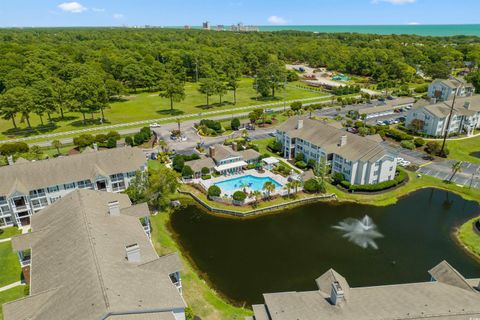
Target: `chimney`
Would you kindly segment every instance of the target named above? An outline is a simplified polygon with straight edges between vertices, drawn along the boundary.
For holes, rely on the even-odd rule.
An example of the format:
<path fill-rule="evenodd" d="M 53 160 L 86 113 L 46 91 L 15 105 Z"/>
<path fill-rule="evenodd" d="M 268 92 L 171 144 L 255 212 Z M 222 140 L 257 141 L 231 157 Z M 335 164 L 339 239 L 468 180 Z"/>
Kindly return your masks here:
<path fill-rule="evenodd" d="M 126 248 L 126 256 L 128 261 L 134 263 L 139 263 L 141 262 L 141 258 L 140 249 L 137 243 L 129 245 L 128 245 L 124 248 Z"/>
<path fill-rule="evenodd" d="M 209 154 L 211 158 L 215 157 L 215 148 L 214 146 L 210 146 L 209 149 Z"/>
<path fill-rule="evenodd" d="M 120 210 L 119 201 L 110 201 L 112 202 L 108 202 L 108 210 L 110 215 L 113 216 L 119 216 L 120 214 Z"/>
<path fill-rule="evenodd" d="M 302 129 L 303 127 L 304 121 L 302 119 L 298 119 L 297 122 L 297 129 Z"/>
<path fill-rule="evenodd" d="M 343 135 L 340 137 L 340 141 L 339 146 L 342 147 L 346 145 L 347 143 L 347 135 Z"/>
<path fill-rule="evenodd" d="M 342 302 L 344 301 L 345 295 L 344 297 L 344 292 L 339 283 L 339 282 L 336 281 L 332 283 L 331 294 L 330 299 L 332 304 L 334 305 L 338 305 Z"/>
<path fill-rule="evenodd" d="M 12 155 L 11 155 L 7 157 L 8 165 L 13 165 L 14 164 L 13 157 Z"/>
<path fill-rule="evenodd" d="M 238 143 L 237 142 L 233 142 L 232 144 L 232 148 L 234 151 L 238 151 Z"/>
<path fill-rule="evenodd" d="M 95 143 L 93 143 L 93 147 L 94 151 L 98 151 L 98 145 L 95 141 Z"/>
<path fill-rule="evenodd" d="M 466 101 L 464 104 L 464 108 L 468 110 L 470 110 L 471 104 L 469 101 Z"/>
<path fill-rule="evenodd" d="M 437 102 L 437 98 L 433 97 L 432 99 L 431 97 L 431 104 L 436 104 Z"/>

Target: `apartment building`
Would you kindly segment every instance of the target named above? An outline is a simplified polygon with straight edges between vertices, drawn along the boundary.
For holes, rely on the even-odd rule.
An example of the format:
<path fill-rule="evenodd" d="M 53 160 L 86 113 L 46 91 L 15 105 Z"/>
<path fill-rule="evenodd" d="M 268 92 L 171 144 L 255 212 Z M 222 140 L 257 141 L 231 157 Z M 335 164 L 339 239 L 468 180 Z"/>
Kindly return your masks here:
<path fill-rule="evenodd" d="M 30 278 L 30 293 L 27 297 L 3 305 L 4 320 L 37 320 L 132 319 L 185 320 L 185 302 L 182 296 L 181 272 L 182 266 L 177 253 L 159 257 L 145 233 L 139 219 L 150 215 L 146 204 L 132 206 L 127 195 L 89 190 L 75 190 L 40 212 L 32 216 L 31 232 L 12 238 L 12 248 L 18 252 L 29 252 L 31 261 L 29 273 L 25 278 Z"/>
<path fill-rule="evenodd" d="M 480 95 L 474 95 L 465 97 L 456 97 L 451 119 L 450 116 L 452 110 L 453 100 L 436 102 L 435 100 L 430 101 L 422 100 L 418 101 L 408 113 L 406 117 L 406 127 L 431 136 L 439 137 L 444 135 L 448 126 L 448 134 L 461 134 L 472 135 L 475 129 L 480 128 Z"/>
<path fill-rule="evenodd" d="M 135 177 L 136 171 L 143 171 L 147 168 L 145 154 L 139 149 L 127 147 L 98 151 L 90 149 L 81 154 L 38 161 L 27 161 L 20 158 L 15 164 L 10 157 L 9 165 L 0 167 L 0 227 L 16 225 L 20 226 L 30 224 L 30 217 L 35 213 L 58 200 L 76 189 L 87 189 L 111 192 L 120 192 L 126 189 L 131 179 Z"/>
<path fill-rule="evenodd" d="M 318 162 L 324 157 L 331 165 L 332 173 L 340 173 L 352 184 L 375 184 L 394 179 L 397 165 L 396 154 L 386 148 L 374 137 L 362 137 L 334 127 L 326 123 L 298 116 L 289 119 L 276 130 L 276 139 L 282 144 L 283 156 L 287 159 L 293 159 L 297 154 L 302 153 L 307 161 L 311 159 Z"/>
<path fill-rule="evenodd" d="M 431 282 L 425 282 L 404 284 L 354 288 L 350 286 L 345 278 L 331 268 L 316 280 L 318 290 L 303 292 L 288 292 L 263 294 L 265 303 L 253 306 L 254 316 L 245 318 L 247 320 L 290 320 L 294 319 L 311 320 L 346 320 L 427 319 L 457 320 L 464 319 L 480 319 L 480 279 L 466 279 L 447 262 L 444 261 L 429 271 Z"/>
<path fill-rule="evenodd" d="M 446 80 L 442 79 L 437 79 L 432 82 L 429 86 L 428 91 L 428 97 L 437 101 L 447 101 L 453 99 L 454 94 L 458 97 L 464 97 L 473 95 L 475 93 L 475 89 L 473 85 L 469 83 L 462 78 L 456 78 L 452 77 Z"/>

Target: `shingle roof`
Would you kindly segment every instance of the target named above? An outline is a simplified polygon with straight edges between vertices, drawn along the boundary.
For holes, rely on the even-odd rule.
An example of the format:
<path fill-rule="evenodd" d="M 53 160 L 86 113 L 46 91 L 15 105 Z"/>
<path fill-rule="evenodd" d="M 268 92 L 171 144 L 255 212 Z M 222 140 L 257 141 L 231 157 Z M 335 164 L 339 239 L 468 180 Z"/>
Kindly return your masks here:
<path fill-rule="evenodd" d="M 144 154 L 140 149 L 127 147 L 128 148 L 118 148 L 101 151 L 95 151 L 64 157 L 54 158 L 40 161 L 16 163 L 11 165 L 0 167 L 0 195 L 8 195 L 13 192 L 18 191 L 24 194 L 36 189 L 67 183 L 96 178 L 96 175 L 109 175 L 134 171 L 139 170 L 141 166 L 146 165 L 146 159 Z"/>
<path fill-rule="evenodd" d="M 389 154 L 381 143 L 335 128 L 326 123 L 302 117 L 295 116 L 289 119 L 278 128 L 279 131 L 287 132 L 290 137 L 295 138 L 299 138 L 314 144 L 320 147 L 330 154 L 334 153 L 341 156 L 346 159 L 353 161 L 359 160 L 366 162 L 374 162 Z M 340 140 L 342 136 L 347 136 L 347 142 L 345 146 L 340 146 Z M 303 128 L 297 129 L 298 120 L 303 120 Z"/>
<path fill-rule="evenodd" d="M 212 168 L 215 167 L 215 162 L 211 159 L 213 158 L 202 158 L 200 159 L 194 160 L 186 162 L 185 165 L 190 166 L 194 173 L 199 172 L 200 172 L 202 168 L 206 167 L 210 169 L 214 169 Z"/>
<path fill-rule="evenodd" d="M 406 97 L 402 98 L 399 98 L 394 100 L 390 100 L 386 102 L 386 104 L 359 110 L 360 115 L 361 114 L 373 114 L 375 113 L 393 110 L 409 104 L 413 104 L 415 102 L 414 98 Z"/>
<path fill-rule="evenodd" d="M 458 115 L 471 116 L 475 115 L 475 113 L 480 112 L 480 95 L 474 95 L 469 97 L 457 97 L 455 103 L 454 110 L 454 114 Z M 418 109 L 425 108 L 429 112 L 435 116 L 441 118 L 447 117 L 450 113 L 453 101 L 452 100 L 435 103 L 432 104 L 425 100 L 420 100 L 415 104 L 414 108 L 418 110 Z M 470 104 L 467 109 L 466 105 L 469 104 L 468 103 Z"/>
<path fill-rule="evenodd" d="M 217 162 L 230 158 L 239 156 L 239 153 L 235 151 L 230 147 L 224 146 L 226 145 L 217 144 L 211 147 L 215 148 L 215 153 L 213 159 Z"/>
<path fill-rule="evenodd" d="M 35 235 L 31 242 L 31 296 L 3 305 L 5 320 L 30 319 L 46 320 L 65 319 L 100 319 L 110 314 L 153 312 L 165 311 L 185 307 L 183 299 L 168 276 L 177 259 L 172 256 L 159 258 L 138 219 L 132 215 L 122 214 L 131 205 L 127 195 L 86 190 L 76 190 L 53 204 L 32 216 L 32 235 Z M 140 249 L 141 261 L 137 263 L 127 261 L 125 245 L 137 244 Z M 121 212 L 119 216 L 109 216 L 107 203 L 112 201 L 119 201 Z M 154 264 L 158 267 L 154 269 L 144 266 L 148 264 Z M 137 210 L 146 210 L 141 205 Z"/>
<path fill-rule="evenodd" d="M 238 150 L 238 154 L 242 157 L 244 161 L 248 161 L 257 159 L 260 157 L 260 153 L 252 149 L 248 149 L 239 151 Z"/>
<path fill-rule="evenodd" d="M 264 294 L 265 305 L 270 316 L 269 320 L 290 320 L 294 319 L 309 320 L 327 319 L 332 320 L 365 320 L 420 319 L 430 318 L 455 320 L 466 319 L 480 316 L 480 293 L 470 288 L 462 289 L 455 285 L 450 285 L 440 281 L 429 282 L 358 288 L 349 288 L 345 302 L 339 305 L 333 305 L 330 300 L 330 286 L 318 291 L 298 292 L 291 292 Z M 320 278 L 320 286 L 327 286 L 327 280 L 344 281 L 343 277 L 330 270 Z M 328 293 L 324 292 L 328 289 Z"/>

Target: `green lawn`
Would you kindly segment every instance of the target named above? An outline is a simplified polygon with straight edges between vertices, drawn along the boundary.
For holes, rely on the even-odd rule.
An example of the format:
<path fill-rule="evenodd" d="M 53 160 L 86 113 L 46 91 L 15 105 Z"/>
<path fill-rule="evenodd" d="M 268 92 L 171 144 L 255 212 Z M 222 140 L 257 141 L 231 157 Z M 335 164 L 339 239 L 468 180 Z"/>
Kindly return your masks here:
<path fill-rule="evenodd" d="M 458 231 L 457 236 L 459 241 L 471 252 L 480 258 L 480 235 L 474 232 L 473 227 L 473 223 L 479 218 L 474 218 L 461 226 Z"/>
<path fill-rule="evenodd" d="M 15 235 L 21 234 L 21 230 L 16 227 L 8 227 L 10 228 L 0 229 L 0 239 L 10 238 Z"/>
<path fill-rule="evenodd" d="M 451 140 L 447 141 L 447 145 L 450 152 L 448 159 L 462 160 L 477 164 L 480 164 L 480 136 L 478 136 L 473 138 L 460 140 Z"/>
<path fill-rule="evenodd" d="M 223 110 L 227 111 L 232 108 L 272 102 L 277 102 L 283 99 L 289 100 L 324 96 L 324 93 L 307 91 L 289 87 L 284 91 L 279 91 L 276 100 L 268 100 L 256 99 L 256 93 L 253 87 L 253 80 L 245 78 L 240 81 L 240 86 L 237 91 L 237 104 L 233 106 L 233 93 L 230 92 L 223 97 L 224 104 L 220 105 L 218 96 L 214 96 L 210 97 L 210 106 L 206 107 L 206 97 L 197 91 L 198 84 L 190 83 L 186 84 L 186 99 L 174 105 L 174 111 L 170 110 L 169 100 L 164 98 L 159 97 L 158 93 L 141 93 L 126 97 L 125 101 L 112 103 L 110 108 L 105 111 L 105 116 L 109 124 L 117 124 L 142 120 L 155 119 L 188 114 L 197 114 L 203 112 L 214 110 Z M 65 120 L 60 120 L 58 115 L 53 115 L 54 123 L 54 127 L 41 127 L 39 117 L 33 114 L 31 116 L 31 123 L 35 130 L 35 134 L 62 132 L 90 127 L 101 127 L 98 121 L 99 115 L 97 113 L 95 122 L 83 126 L 81 114 L 75 113 L 68 113 Z M 17 123 L 22 130 L 16 133 L 9 131 L 13 128 L 12 121 L 0 120 L 0 139 L 15 138 L 30 134 L 25 131 L 26 123 L 21 123 L 21 118 L 19 114 L 17 118 Z M 89 120 L 89 114 L 86 119 Z"/>
<path fill-rule="evenodd" d="M 194 270 L 187 258 L 182 256 L 183 265 L 184 267 L 182 272 L 183 294 L 187 303 L 193 310 L 195 314 L 206 320 L 243 320 L 245 316 L 249 316 L 253 313 L 249 310 L 233 306 L 229 304 L 214 291 L 208 285 Z M 152 229 L 152 239 L 157 252 L 162 255 L 172 252 L 181 252 L 176 242 L 173 238 L 168 228 L 169 220 L 169 213 L 162 213 L 151 217 Z"/>
<path fill-rule="evenodd" d="M 25 286 L 21 285 L 5 291 L 1 292 L 0 293 L 0 320 L 3 320 L 3 316 L 2 305 L 5 303 L 13 301 L 21 298 L 25 296 L 24 290 Z"/>
<path fill-rule="evenodd" d="M 21 279 L 21 269 L 19 261 L 17 255 L 13 252 L 10 240 L 7 242 L 0 243 L 0 287 L 2 287 L 18 281 Z"/>

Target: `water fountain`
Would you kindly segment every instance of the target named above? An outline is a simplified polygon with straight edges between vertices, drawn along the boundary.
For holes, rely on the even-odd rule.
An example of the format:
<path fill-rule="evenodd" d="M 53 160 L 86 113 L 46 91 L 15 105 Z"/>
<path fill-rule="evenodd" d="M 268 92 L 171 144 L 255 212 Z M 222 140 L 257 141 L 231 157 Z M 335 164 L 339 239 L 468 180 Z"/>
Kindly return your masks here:
<path fill-rule="evenodd" d="M 371 218 L 367 214 L 363 219 L 359 220 L 360 219 L 349 218 L 342 221 L 337 225 L 333 227 L 344 232 L 343 237 L 347 238 L 348 240 L 361 247 L 366 249 L 370 246 L 375 249 L 379 249 L 375 241 L 375 239 L 383 237 L 381 233 L 377 231 L 377 226 L 373 222 Z"/>

